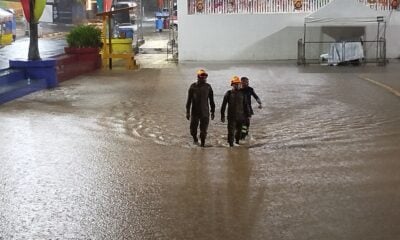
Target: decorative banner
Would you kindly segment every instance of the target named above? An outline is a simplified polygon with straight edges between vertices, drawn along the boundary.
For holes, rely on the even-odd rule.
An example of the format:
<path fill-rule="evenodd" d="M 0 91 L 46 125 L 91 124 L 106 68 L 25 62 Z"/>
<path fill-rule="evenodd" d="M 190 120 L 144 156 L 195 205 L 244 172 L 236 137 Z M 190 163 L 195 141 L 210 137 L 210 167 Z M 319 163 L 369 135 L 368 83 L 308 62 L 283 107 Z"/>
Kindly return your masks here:
<path fill-rule="evenodd" d="M 34 21 L 37 22 L 38 22 L 43 13 L 46 4 L 46 0 L 35 0 L 34 17 L 35 15 Z M 30 8 L 29 5 L 31 0 L 20 0 L 22 5 L 24 14 L 27 21 L 30 22 L 31 20 L 30 12 Z"/>
<path fill-rule="evenodd" d="M 96 0 L 97 6 L 97 13 L 101 13 L 111 11 L 112 0 Z"/>
<path fill-rule="evenodd" d="M 43 13 L 44 9 L 46 5 L 46 0 L 35 0 L 35 6 L 34 10 L 35 22 L 38 22 Z"/>
<path fill-rule="evenodd" d="M 296 10 L 300 10 L 302 7 L 302 0 L 294 0 L 294 7 Z"/>
<path fill-rule="evenodd" d="M 111 0 L 105 0 L 103 1 L 104 5 L 103 5 L 104 7 L 103 8 L 104 12 L 107 12 L 111 10 L 111 6 L 113 1 Z"/>
<path fill-rule="evenodd" d="M 399 5 L 399 4 L 398 0 L 392 0 L 391 3 L 392 10 L 393 9 L 397 9 Z"/>
<path fill-rule="evenodd" d="M 29 23 L 30 21 L 30 13 L 29 8 L 30 10 L 29 3 L 30 0 L 20 0 L 21 2 L 21 3 L 23 10 L 25 18 Z"/>
<path fill-rule="evenodd" d="M 198 12 L 202 12 L 204 8 L 204 5 L 203 0 L 196 0 L 196 11 Z"/>
<path fill-rule="evenodd" d="M 97 6 L 97 12 L 100 13 L 104 12 L 103 5 L 103 0 L 96 0 Z"/>

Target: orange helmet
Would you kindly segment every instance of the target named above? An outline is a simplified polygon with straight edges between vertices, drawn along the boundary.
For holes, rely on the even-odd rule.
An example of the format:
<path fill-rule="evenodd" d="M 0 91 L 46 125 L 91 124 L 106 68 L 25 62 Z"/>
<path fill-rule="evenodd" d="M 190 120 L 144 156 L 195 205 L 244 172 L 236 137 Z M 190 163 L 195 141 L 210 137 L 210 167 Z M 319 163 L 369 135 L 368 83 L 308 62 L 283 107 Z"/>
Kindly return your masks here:
<path fill-rule="evenodd" d="M 204 77 L 208 76 L 207 72 L 203 69 L 199 69 L 197 72 L 197 76 L 206 76 Z"/>
<path fill-rule="evenodd" d="M 233 76 L 230 81 L 231 85 L 236 84 L 240 84 L 241 82 L 240 78 L 237 76 Z"/>

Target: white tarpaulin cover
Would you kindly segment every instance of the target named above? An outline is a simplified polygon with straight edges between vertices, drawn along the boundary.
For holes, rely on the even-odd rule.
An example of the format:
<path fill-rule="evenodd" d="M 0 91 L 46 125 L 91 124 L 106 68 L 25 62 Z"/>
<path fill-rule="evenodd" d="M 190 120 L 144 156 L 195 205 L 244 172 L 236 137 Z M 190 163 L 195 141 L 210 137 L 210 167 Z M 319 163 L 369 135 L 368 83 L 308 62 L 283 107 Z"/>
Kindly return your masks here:
<path fill-rule="evenodd" d="M 385 25 L 385 16 L 379 11 L 374 10 L 357 0 L 334 0 L 317 11 L 307 16 L 304 23 L 304 39 L 305 39 L 303 48 L 304 60 L 306 55 L 305 48 L 306 50 L 305 44 L 307 44 L 306 37 L 307 29 L 310 25 L 315 26 L 344 27 L 351 26 L 370 25 L 372 24 L 377 26 L 377 36 L 376 43 L 380 38 L 385 39 L 385 31 L 383 31 L 383 35 L 382 37 L 378 26 L 382 21 Z M 338 63 L 356 60 L 360 60 L 364 58 L 363 44 L 362 42 L 344 41 L 343 42 L 331 43 L 330 48 L 328 53 L 320 56 L 328 57 L 328 63 L 333 65 Z M 379 46 L 377 42 L 376 46 L 377 50 Z"/>
<path fill-rule="evenodd" d="M 1 8 L 0 9 L 0 23 L 6 22 L 12 20 L 13 16 L 13 14 Z"/>
<path fill-rule="evenodd" d="M 364 58 L 364 54 L 362 44 L 359 42 L 337 42 L 339 43 L 335 43 L 331 44 L 330 49 L 328 56 L 328 63 L 331 64 L 336 64 L 349 61 L 362 59 Z"/>
<path fill-rule="evenodd" d="M 351 24 L 353 25 L 356 23 L 361 24 L 359 23 L 377 22 L 377 17 L 382 16 L 381 12 L 374 10 L 362 3 L 357 0 L 336 0 L 331 2 L 317 11 L 309 15 L 305 19 L 305 23 L 317 23 L 322 24 L 326 23 L 331 26 L 334 25 L 347 25 Z"/>

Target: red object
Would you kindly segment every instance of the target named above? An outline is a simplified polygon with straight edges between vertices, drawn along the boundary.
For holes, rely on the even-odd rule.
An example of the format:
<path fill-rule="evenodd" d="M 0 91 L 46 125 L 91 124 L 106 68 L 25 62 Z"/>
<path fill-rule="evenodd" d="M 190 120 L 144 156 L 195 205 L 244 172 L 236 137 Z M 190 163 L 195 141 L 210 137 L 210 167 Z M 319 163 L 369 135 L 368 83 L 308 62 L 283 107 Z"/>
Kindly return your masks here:
<path fill-rule="evenodd" d="M 102 63 L 98 48 L 73 48 L 67 47 L 64 49 L 66 53 L 55 57 L 56 61 L 56 70 L 57 78 L 59 82 L 67 80 L 83 74 L 86 74 L 100 68 Z"/>
<path fill-rule="evenodd" d="M 21 2 L 21 3 L 25 17 L 28 22 L 30 22 L 30 8 L 29 3 L 30 5 L 30 0 L 20 0 Z"/>
<path fill-rule="evenodd" d="M 393 9 L 397 9 L 398 5 L 399 5 L 398 0 L 394 0 L 391 2 L 391 6 Z"/>
<path fill-rule="evenodd" d="M 196 11 L 198 12 L 202 12 L 204 8 L 204 5 L 203 0 L 196 0 Z M 232 3 L 233 5 L 233 2 L 229 2 Z"/>
<path fill-rule="evenodd" d="M 161 9 L 164 7 L 164 4 L 163 0 L 158 0 L 158 8 Z"/>
<path fill-rule="evenodd" d="M 103 5 L 104 3 L 104 11 L 106 12 L 111 10 L 112 0 L 104 0 Z"/>
<path fill-rule="evenodd" d="M 295 0 L 294 2 L 294 6 L 296 10 L 300 10 L 302 7 L 302 0 Z"/>
<path fill-rule="evenodd" d="M 169 29 L 170 24 L 169 23 L 169 18 L 165 18 L 163 24 L 163 28 L 165 29 Z"/>

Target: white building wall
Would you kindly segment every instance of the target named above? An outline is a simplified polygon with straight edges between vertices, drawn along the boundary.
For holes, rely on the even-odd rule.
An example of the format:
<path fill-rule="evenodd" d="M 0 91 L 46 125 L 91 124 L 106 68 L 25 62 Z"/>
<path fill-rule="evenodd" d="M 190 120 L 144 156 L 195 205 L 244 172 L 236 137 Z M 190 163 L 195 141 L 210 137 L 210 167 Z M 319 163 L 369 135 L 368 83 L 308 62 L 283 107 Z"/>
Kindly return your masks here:
<path fill-rule="evenodd" d="M 231 61 L 254 60 L 282 60 L 297 59 L 297 43 L 298 39 L 303 38 L 303 28 L 304 18 L 307 14 L 302 13 L 272 14 L 235 14 L 213 15 L 187 15 L 187 0 L 178 0 L 178 6 L 179 32 L 178 39 L 179 61 Z M 387 58 L 396 58 L 400 56 L 400 12 L 393 11 L 391 15 L 387 29 Z"/>
<path fill-rule="evenodd" d="M 390 58 L 400 58 L 400 11 L 392 11 L 392 15 L 391 13 L 388 17 L 388 21 L 386 33 L 387 43 L 387 57 Z"/>

